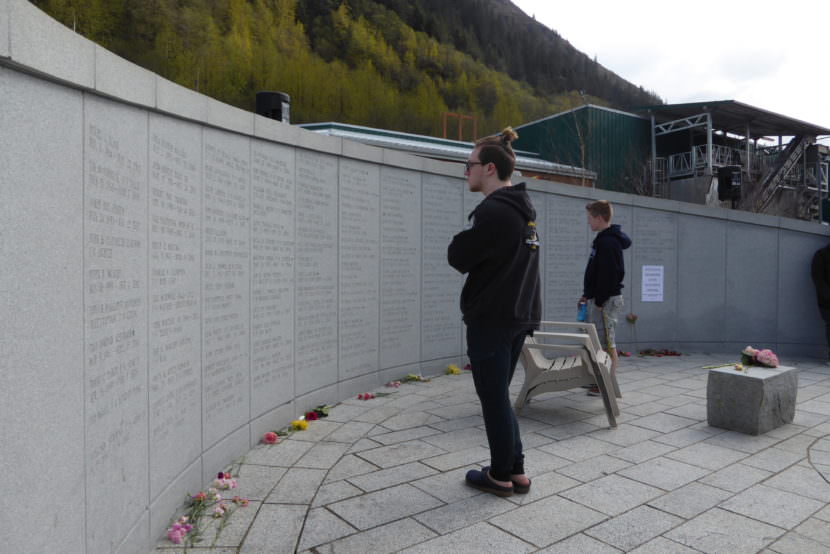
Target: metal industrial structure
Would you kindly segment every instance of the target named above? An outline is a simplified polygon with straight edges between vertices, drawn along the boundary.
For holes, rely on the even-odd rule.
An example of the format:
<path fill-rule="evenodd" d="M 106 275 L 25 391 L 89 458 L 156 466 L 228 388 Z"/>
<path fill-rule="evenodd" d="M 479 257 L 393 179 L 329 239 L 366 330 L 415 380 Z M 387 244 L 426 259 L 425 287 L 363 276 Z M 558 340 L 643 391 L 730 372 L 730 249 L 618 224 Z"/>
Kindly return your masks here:
<path fill-rule="evenodd" d="M 596 171 L 598 188 L 811 220 L 830 216 L 828 197 L 828 166 L 830 154 L 827 147 L 817 143 L 819 137 L 830 136 L 830 129 L 731 100 L 642 107 L 626 112 L 588 104 L 519 126 L 517 148 L 540 153 L 543 158 Z"/>
<path fill-rule="evenodd" d="M 732 100 L 651 106 L 634 110 L 649 117 L 651 150 L 650 160 L 652 195 L 804 219 L 819 219 L 821 210 L 821 200 L 827 198 L 829 149 L 815 141 L 822 136 L 830 136 L 830 129 L 775 113 Z M 724 188 L 725 178 L 734 181 Z"/>

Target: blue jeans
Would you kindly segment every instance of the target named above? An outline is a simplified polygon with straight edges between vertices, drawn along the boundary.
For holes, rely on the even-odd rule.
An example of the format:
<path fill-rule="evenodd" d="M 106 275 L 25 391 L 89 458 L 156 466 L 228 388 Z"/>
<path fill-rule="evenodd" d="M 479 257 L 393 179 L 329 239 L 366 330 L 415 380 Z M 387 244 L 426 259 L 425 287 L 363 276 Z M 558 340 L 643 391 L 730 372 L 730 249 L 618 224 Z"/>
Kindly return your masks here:
<path fill-rule="evenodd" d="M 468 356 L 470 360 L 476 392 L 480 400 L 491 457 L 491 477 L 500 481 L 510 481 L 510 474 L 524 474 L 523 464 L 524 458 L 517 419 L 510 401 L 508 389 L 526 336 L 530 334 L 530 330 L 525 328 L 508 327 L 491 323 L 472 322 L 467 324 L 467 332 Z"/>

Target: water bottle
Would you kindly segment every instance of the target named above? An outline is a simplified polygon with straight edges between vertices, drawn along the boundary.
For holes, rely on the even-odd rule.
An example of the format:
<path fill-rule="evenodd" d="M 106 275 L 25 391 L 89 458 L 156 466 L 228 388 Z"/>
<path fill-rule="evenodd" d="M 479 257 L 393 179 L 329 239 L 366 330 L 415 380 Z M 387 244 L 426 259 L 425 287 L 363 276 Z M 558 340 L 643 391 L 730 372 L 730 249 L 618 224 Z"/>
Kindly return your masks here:
<path fill-rule="evenodd" d="M 577 317 L 577 321 L 582 322 L 586 321 L 587 313 L 587 302 L 580 302 L 578 305 Z"/>

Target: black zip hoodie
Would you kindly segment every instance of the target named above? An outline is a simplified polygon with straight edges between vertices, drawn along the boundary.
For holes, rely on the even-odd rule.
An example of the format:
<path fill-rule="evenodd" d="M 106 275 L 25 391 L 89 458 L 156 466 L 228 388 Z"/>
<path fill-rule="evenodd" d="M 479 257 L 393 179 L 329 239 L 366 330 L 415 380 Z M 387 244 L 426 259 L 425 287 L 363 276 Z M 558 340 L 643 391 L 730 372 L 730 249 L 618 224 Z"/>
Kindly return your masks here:
<path fill-rule="evenodd" d="M 473 227 L 456 234 L 448 248 L 448 263 L 461 273 L 469 273 L 461 294 L 461 310 L 465 322 L 492 322 L 502 325 L 538 329 L 541 316 L 539 261 L 539 243 L 535 221 L 536 213 L 526 192 L 525 183 L 503 187 L 491 193 L 469 215 Z"/>
<path fill-rule="evenodd" d="M 589 299 L 593 298 L 596 306 L 602 307 L 609 298 L 621 294 L 625 272 L 623 255 L 622 251 L 630 246 L 632 241 L 620 228 L 619 224 L 613 224 L 609 227 L 598 233 L 593 242 L 589 260 L 585 271 L 583 295 Z"/>

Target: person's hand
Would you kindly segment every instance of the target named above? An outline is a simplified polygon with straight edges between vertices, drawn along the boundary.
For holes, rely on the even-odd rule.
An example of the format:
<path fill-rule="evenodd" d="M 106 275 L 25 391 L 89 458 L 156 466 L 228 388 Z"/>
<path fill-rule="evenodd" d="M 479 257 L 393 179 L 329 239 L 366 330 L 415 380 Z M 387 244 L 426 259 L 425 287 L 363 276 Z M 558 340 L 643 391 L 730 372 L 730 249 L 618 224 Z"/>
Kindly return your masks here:
<path fill-rule="evenodd" d="M 588 300 L 585 296 L 581 296 L 579 300 L 578 299 L 577 307 L 582 304 L 587 303 L 587 299 Z"/>

